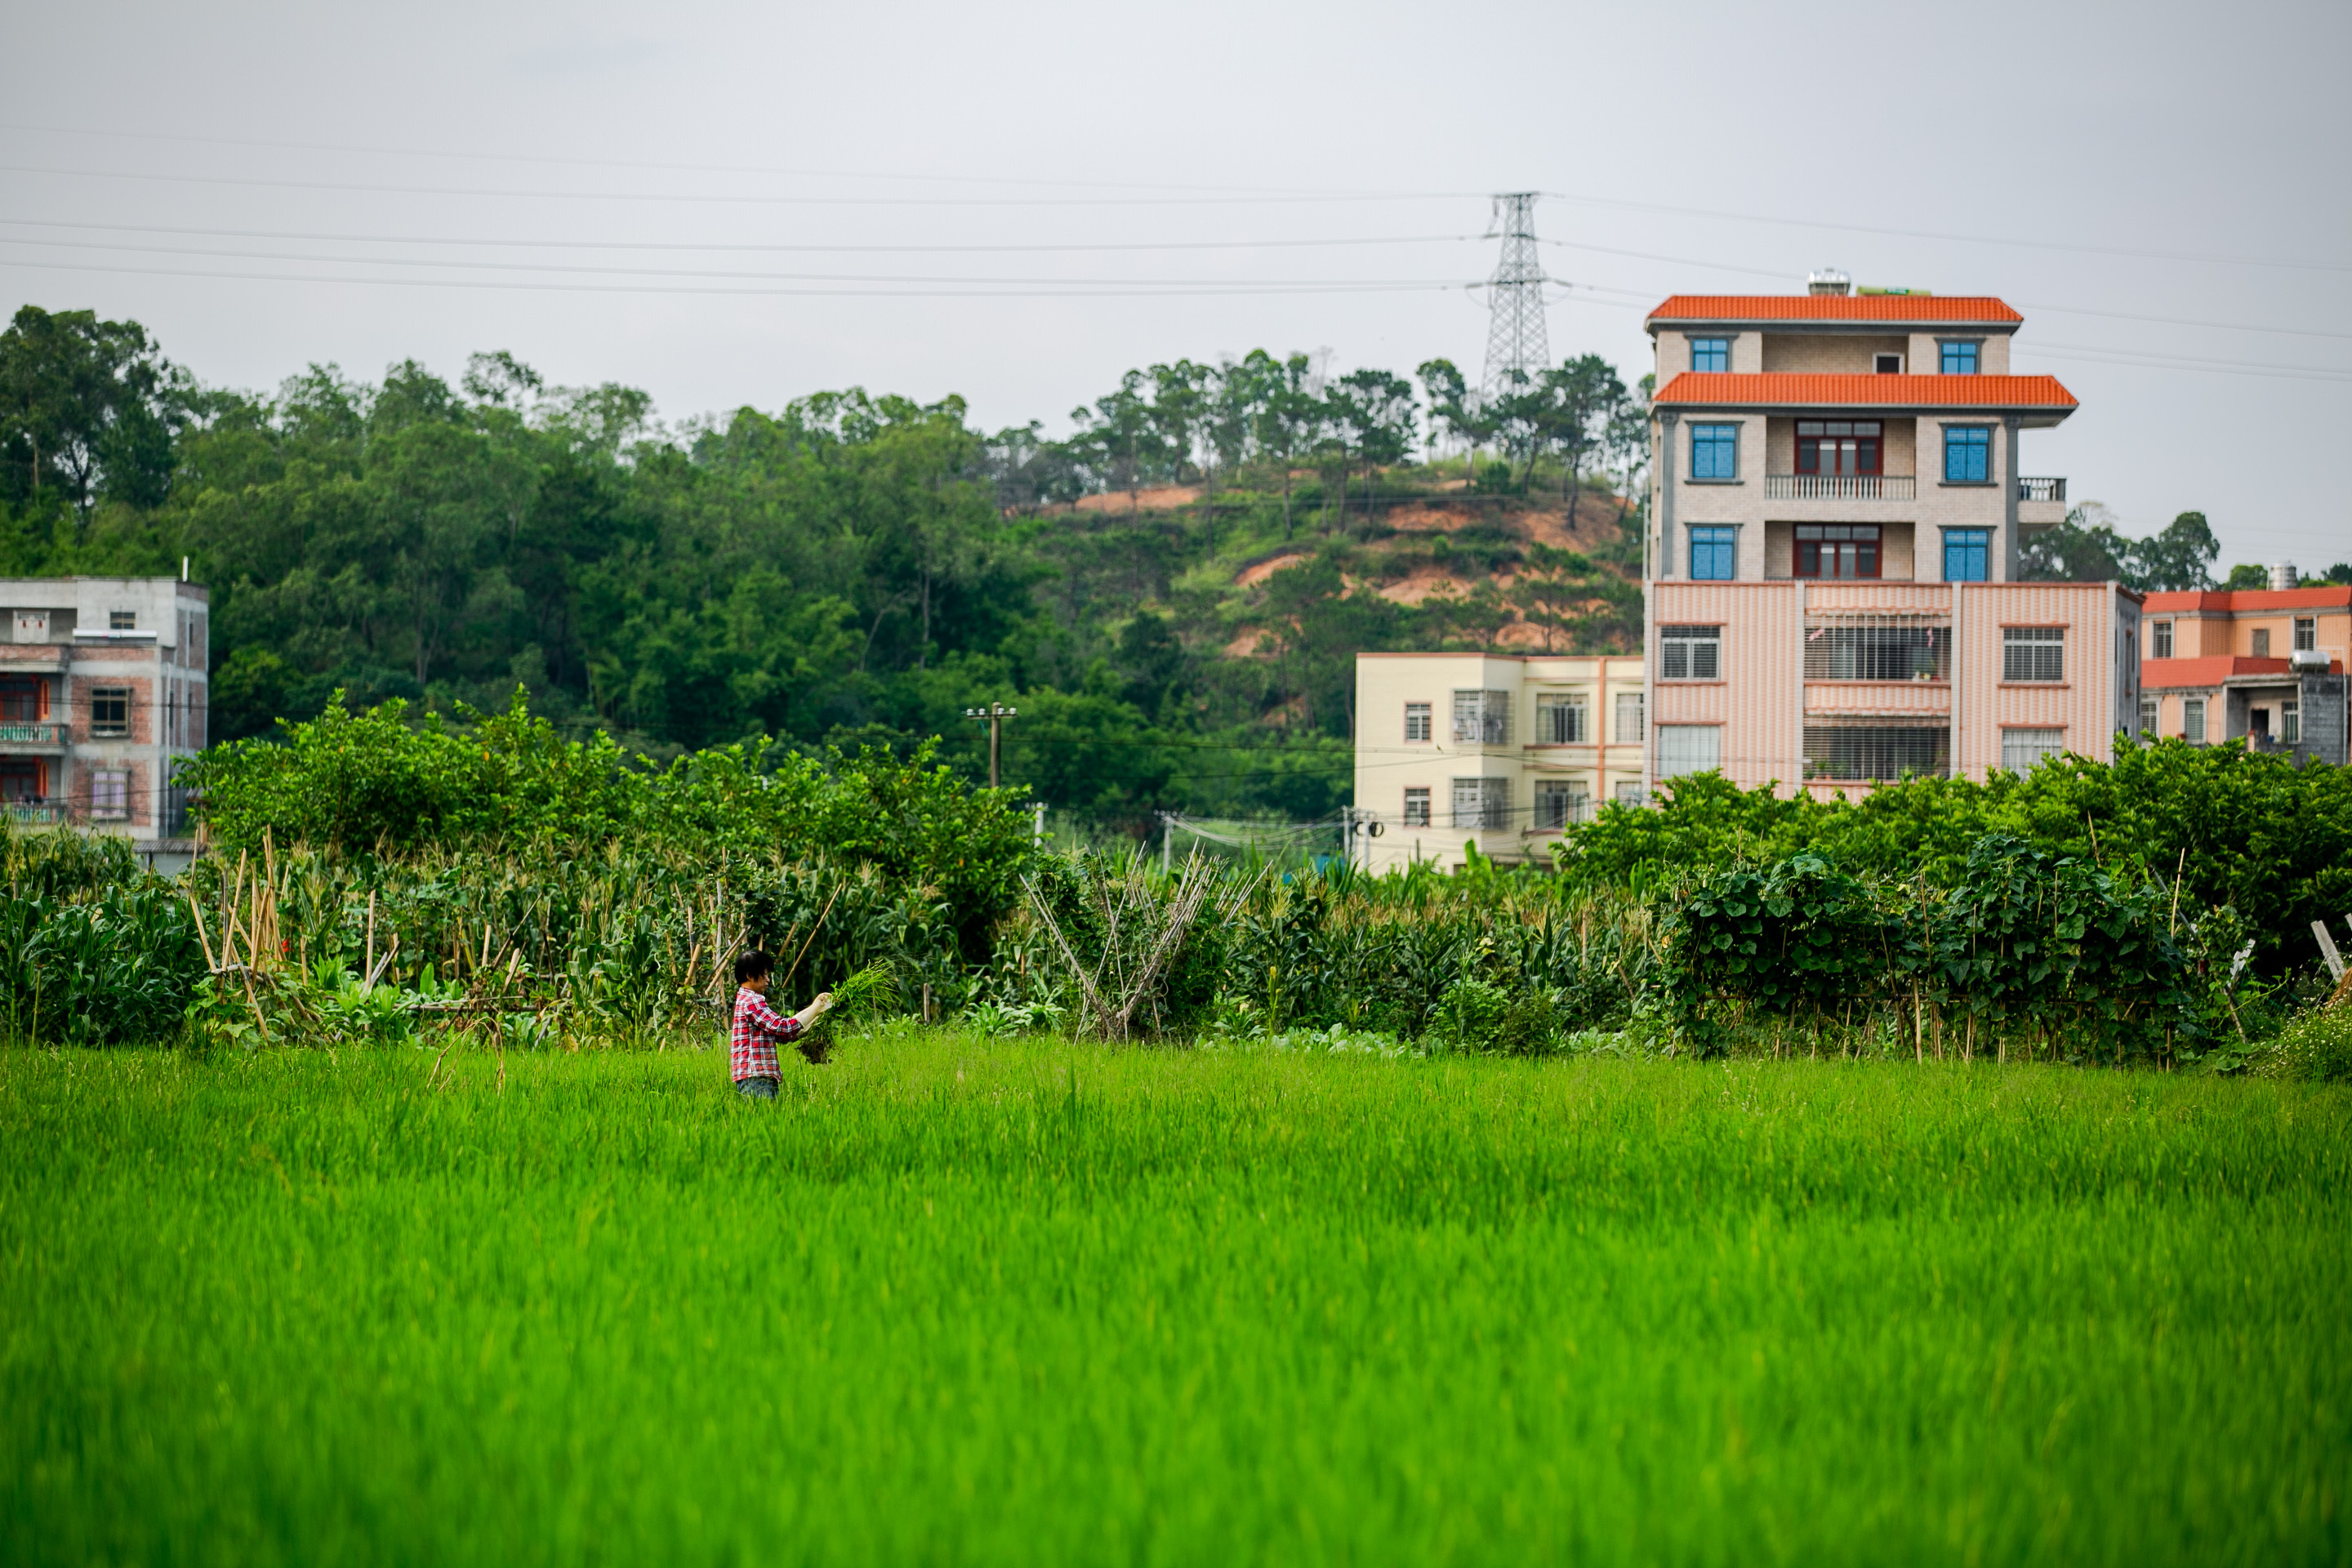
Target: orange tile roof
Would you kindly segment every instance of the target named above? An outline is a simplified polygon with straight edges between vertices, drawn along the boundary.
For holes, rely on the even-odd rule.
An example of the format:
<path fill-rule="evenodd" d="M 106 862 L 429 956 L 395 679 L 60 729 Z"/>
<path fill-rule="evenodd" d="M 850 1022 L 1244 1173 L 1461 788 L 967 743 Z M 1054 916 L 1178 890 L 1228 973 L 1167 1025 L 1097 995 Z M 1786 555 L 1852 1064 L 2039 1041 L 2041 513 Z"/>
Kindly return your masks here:
<path fill-rule="evenodd" d="M 2230 678 L 2263 677 L 2284 677 L 2291 673 L 2290 660 L 2284 658 L 2220 656 L 2163 659 L 2143 659 L 2141 668 L 2142 689 L 2171 689 L 2221 687 Z M 2341 660 L 2330 660 L 2330 673 L 2339 674 L 2344 671 Z"/>
<path fill-rule="evenodd" d="M 2352 584 L 2326 584 L 2289 590 L 2222 590 L 2150 593 L 2146 604 L 2147 612 L 2176 614 L 2203 612 L 2218 614 L 2306 609 L 2352 609 Z"/>
<path fill-rule="evenodd" d="M 1671 296 L 1648 315 L 1648 321 L 1833 321 L 1935 323 L 2020 323 L 2023 317 L 1999 299 L 1989 297 L 1942 297 L 1921 295 L 1808 295 L 1751 296 Z"/>
<path fill-rule="evenodd" d="M 2078 402 L 2055 377 L 2045 375 L 1945 375 L 1775 373 L 1751 374 L 1685 372 L 1676 375 L 1653 396 L 1658 405 L 1853 406 L 1864 405 L 1971 408 L 2074 408 Z"/>

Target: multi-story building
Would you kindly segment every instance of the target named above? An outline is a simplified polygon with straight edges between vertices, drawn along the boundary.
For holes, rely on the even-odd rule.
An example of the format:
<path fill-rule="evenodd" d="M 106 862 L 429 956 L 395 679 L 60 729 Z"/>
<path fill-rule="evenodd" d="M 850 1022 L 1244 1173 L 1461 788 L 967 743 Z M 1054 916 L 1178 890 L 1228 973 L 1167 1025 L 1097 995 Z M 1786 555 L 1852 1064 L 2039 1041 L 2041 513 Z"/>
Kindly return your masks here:
<path fill-rule="evenodd" d="M 1359 860 L 1375 871 L 1422 860 L 1450 868 L 1464 863 L 1467 843 L 1498 861 L 1545 860 L 1549 845 L 1570 825 L 1588 820 L 1603 799 L 1642 799 L 1644 717 L 1642 659 L 1635 656 L 1364 653 L 1358 655 L 1354 816 L 1359 826 L 1381 830 L 1353 837 Z"/>
<path fill-rule="evenodd" d="M 2019 583 L 2018 545 L 2027 531 L 2063 521 L 2066 481 L 2022 475 L 2021 433 L 2056 426 L 2077 405 L 2054 376 L 2011 374 L 2010 342 L 2023 319 L 1999 299 L 1853 292 L 1843 275 L 1824 274 L 1801 296 L 1674 296 L 1650 314 L 1656 360 L 1648 601 L 1649 779 L 1717 769 L 1741 784 L 1854 792 L 1906 773 L 1983 774 L 2064 751 L 2104 759 L 2139 710 L 2138 596 L 2113 583 Z"/>
<path fill-rule="evenodd" d="M 2352 656 L 2352 584 L 2297 585 L 2292 565 L 2273 567 L 2270 589 L 2150 594 L 2146 603 L 2147 636 L 2137 727 L 2144 734 L 2179 737 L 2198 745 L 2242 739 L 2252 746 L 2342 765 L 2347 761 L 2347 657 Z"/>
<path fill-rule="evenodd" d="M 152 862 L 186 852 L 186 801 L 172 781 L 174 765 L 204 746 L 207 710 L 208 592 L 201 585 L 172 579 L 74 577 L 0 582 L 9 616 L 8 636 L 0 641 L 0 806 L 20 826 L 70 824 L 128 836 Z"/>

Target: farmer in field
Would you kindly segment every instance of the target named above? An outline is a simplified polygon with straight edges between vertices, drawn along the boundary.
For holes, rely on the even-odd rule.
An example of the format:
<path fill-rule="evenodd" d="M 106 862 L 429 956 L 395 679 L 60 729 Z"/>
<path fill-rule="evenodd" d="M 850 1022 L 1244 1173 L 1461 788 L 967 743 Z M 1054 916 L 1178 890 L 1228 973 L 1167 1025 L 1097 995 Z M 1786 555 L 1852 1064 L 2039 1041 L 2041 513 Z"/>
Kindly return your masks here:
<path fill-rule="evenodd" d="M 806 1008 L 789 1017 L 778 1015 L 766 1000 L 773 967 L 772 955 L 755 949 L 738 959 L 735 967 L 739 988 L 734 1005 L 730 1055 L 731 1074 L 738 1092 L 746 1099 L 772 1100 L 777 1094 L 780 1077 L 778 1044 L 802 1038 L 833 1004 L 831 993 L 821 993 Z M 804 1043 L 802 1053 L 813 1063 L 823 1061 L 823 1050 Z"/>

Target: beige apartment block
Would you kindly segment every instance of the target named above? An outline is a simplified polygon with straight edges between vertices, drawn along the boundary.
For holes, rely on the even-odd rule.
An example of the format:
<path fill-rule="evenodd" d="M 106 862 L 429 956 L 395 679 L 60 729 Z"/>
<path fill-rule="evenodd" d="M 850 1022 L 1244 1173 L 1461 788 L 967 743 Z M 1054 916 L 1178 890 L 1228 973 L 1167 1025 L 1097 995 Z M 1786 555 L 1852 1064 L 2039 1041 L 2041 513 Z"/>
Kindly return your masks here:
<path fill-rule="evenodd" d="M 5 637 L 0 637 L 0 806 L 20 826 L 67 824 L 128 837 L 152 864 L 167 865 L 190 850 L 185 795 L 173 783 L 174 767 L 205 746 L 208 709 L 208 594 L 205 586 L 172 579 L 74 578 L 7 580 L 0 587 L 9 609 Z"/>
<path fill-rule="evenodd" d="M 1650 314 L 1659 386 L 1653 402 L 1654 476 L 1647 556 L 1647 684 L 1653 718 L 1644 783 L 1717 769 L 1742 785 L 1856 794 L 1906 773 L 1983 775 L 1992 768 L 2023 769 L 2053 752 L 2104 758 L 2138 714 L 2140 598 L 2113 583 L 2028 584 L 2018 581 L 2019 543 L 2031 531 L 2063 521 L 2066 481 L 2024 473 L 2022 437 L 2070 416 L 2077 401 L 2053 376 L 2011 374 L 2010 348 L 2023 317 L 1999 299 L 1853 291 L 1843 275 L 1823 274 L 1801 295 L 1672 297 Z"/>
<path fill-rule="evenodd" d="M 1353 837 L 1360 862 L 1375 872 L 1420 861 L 1449 868 L 1464 864 L 1468 843 L 1496 860 L 1549 864 L 1549 847 L 1569 826 L 1589 820 L 1603 801 L 1642 799 L 1644 746 L 1643 659 L 1636 656 L 1369 653 L 1358 655 L 1355 819 L 1362 830 Z"/>

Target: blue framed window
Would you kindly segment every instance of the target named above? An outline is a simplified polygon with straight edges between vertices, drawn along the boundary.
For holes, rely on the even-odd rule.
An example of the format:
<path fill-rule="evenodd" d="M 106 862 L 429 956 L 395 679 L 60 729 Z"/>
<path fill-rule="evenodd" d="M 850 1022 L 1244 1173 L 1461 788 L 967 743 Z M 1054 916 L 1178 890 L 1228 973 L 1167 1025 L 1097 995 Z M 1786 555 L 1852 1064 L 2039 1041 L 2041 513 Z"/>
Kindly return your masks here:
<path fill-rule="evenodd" d="M 1690 339 L 1692 362 L 1691 368 L 1694 372 L 1711 373 L 1725 373 L 1729 371 L 1729 339 L 1721 337 Z"/>
<path fill-rule="evenodd" d="M 1945 342 L 1940 344 L 1940 357 L 1941 374 L 1948 374 L 1974 375 L 1979 373 L 1979 344 L 1974 342 Z"/>
<path fill-rule="evenodd" d="M 1977 529 L 1947 529 L 1944 533 L 1944 580 L 1948 582 L 1984 582 L 1989 580 L 1990 530 Z"/>
<path fill-rule="evenodd" d="M 1731 581 L 1736 577 L 1736 529 L 1729 527 L 1692 527 L 1690 532 L 1690 579 L 1696 581 Z"/>
<path fill-rule="evenodd" d="M 1696 424 L 1691 426 L 1691 478 L 1695 479 L 1732 479 L 1738 478 L 1737 457 L 1738 426 L 1735 425 Z"/>
<path fill-rule="evenodd" d="M 1990 480 L 1990 430 L 1986 427 L 1946 427 L 1944 480 L 1948 483 L 1984 483 Z"/>

